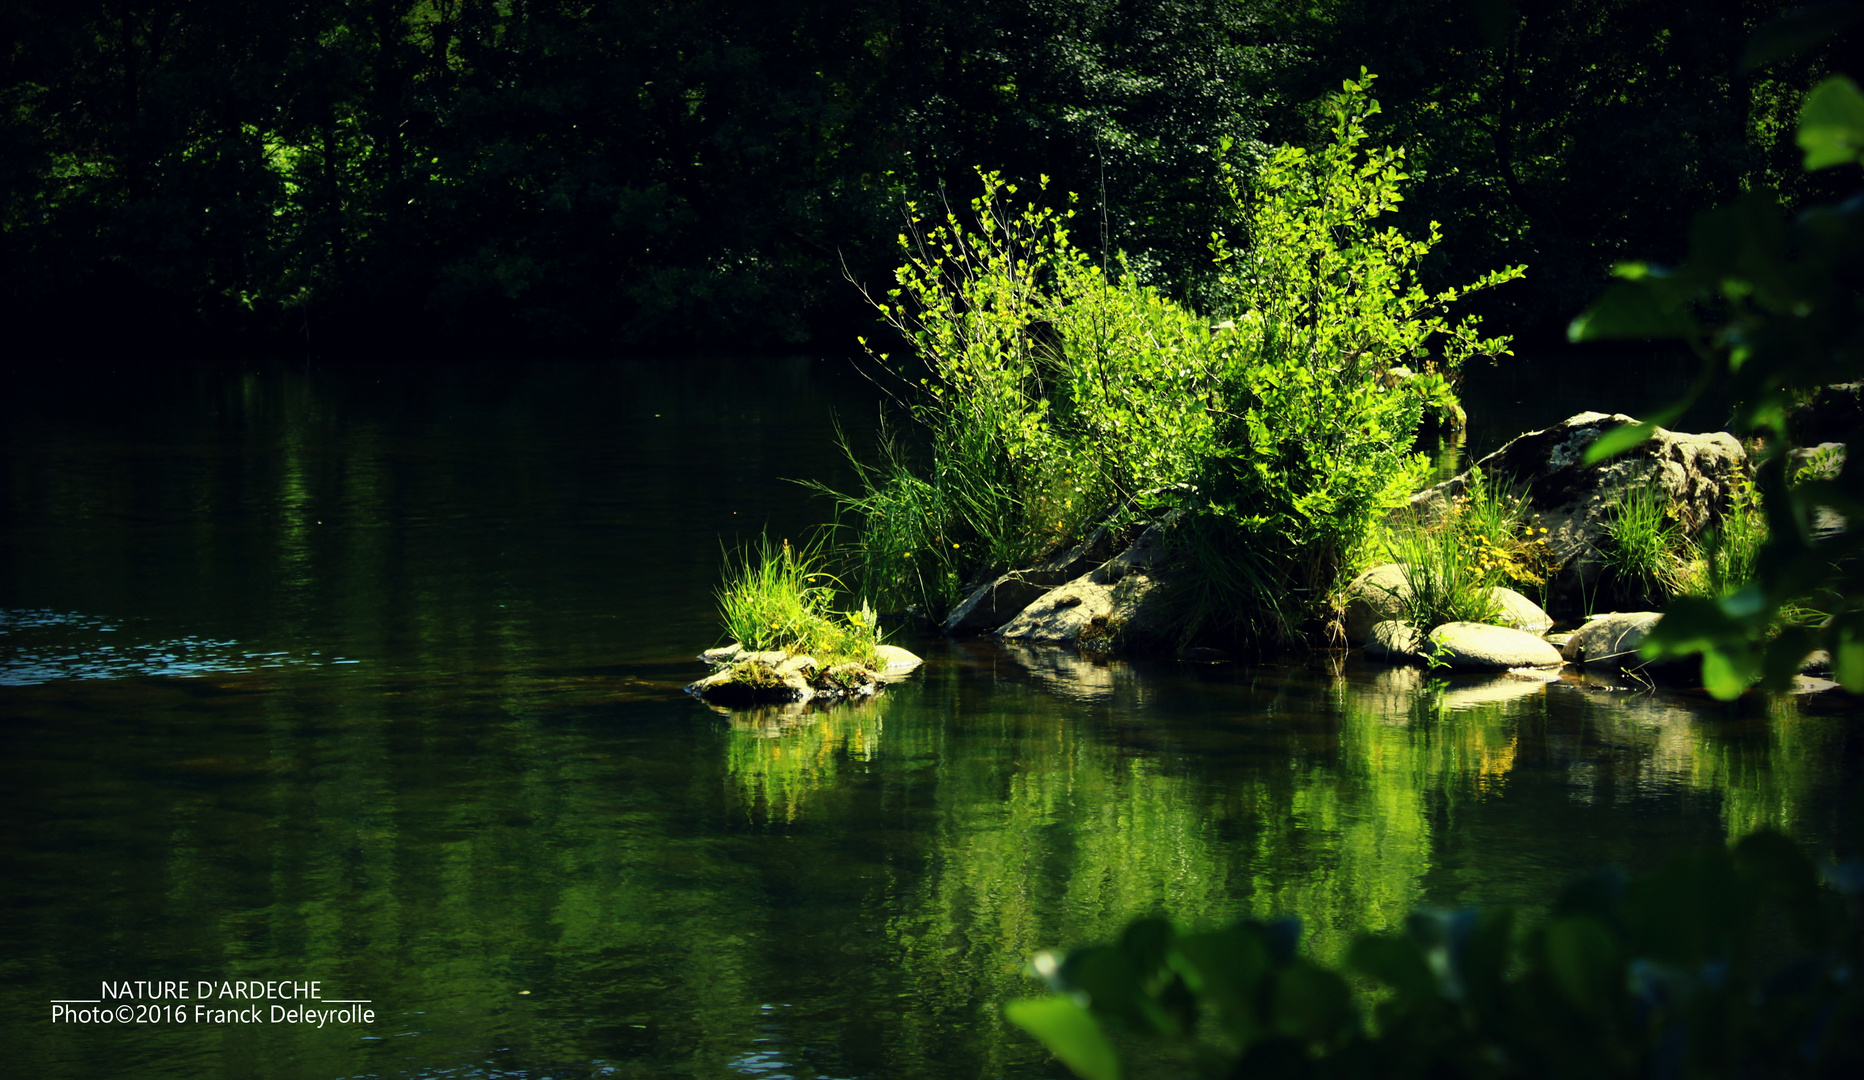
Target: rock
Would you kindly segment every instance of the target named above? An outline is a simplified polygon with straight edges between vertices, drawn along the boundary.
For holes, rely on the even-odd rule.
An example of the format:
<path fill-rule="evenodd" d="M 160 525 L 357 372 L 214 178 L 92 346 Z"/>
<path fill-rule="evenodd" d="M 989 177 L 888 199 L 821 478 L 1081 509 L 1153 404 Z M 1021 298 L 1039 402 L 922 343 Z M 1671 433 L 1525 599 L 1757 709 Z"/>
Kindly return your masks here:
<path fill-rule="evenodd" d="M 815 696 L 815 691 L 804 673 L 806 669 L 801 665 L 787 665 L 787 670 L 781 670 L 761 659 L 753 658 L 733 663 L 688 686 L 687 691 L 712 703 L 726 705 L 777 704 L 807 701 Z M 814 661 L 809 659 L 809 669 L 813 669 Z"/>
<path fill-rule="evenodd" d="M 1591 667 L 1608 666 L 1627 668 L 1640 668 L 1650 664 L 1638 656 L 1639 646 L 1648 633 L 1663 618 L 1659 612 L 1634 612 L 1630 613 L 1610 613 L 1594 617 L 1568 637 L 1561 649 L 1564 658 L 1569 662 Z"/>
<path fill-rule="evenodd" d="M 1421 660 L 1422 638 L 1412 626 L 1399 620 L 1384 620 L 1373 625 L 1365 638 L 1365 655 L 1369 658 L 1398 662 L 1411 662 Z"/>
<path fill-rule="evenodd" d="M 940 628 L 949 634 L 972 633 L 994 629 L 1007 623 L 1046 592 L 1075 578 L 1104 563 L 1112 552 L 1115 539 L 1104 526 L 1097 529 L 1082 543 L 1056 555 L 1035 567 L 1003 574 L 977 587 L 948 614 Z"/>
<path fill-rule="evenodd" d="M 684 688 L 712 705 L 739 708 L 755 705 L 788 704 L 874 696 L 884 682 L 899 681 L 924 662 L 906 649 L 881 644 L 876 650 L 880 671 L 858 663 L 844 663 L 824 670 L 815 658 L 805 654 L 790 655 L 780 651 L 731 653 L 723 647 L 700 654 L 708 661 L 731 656 L 709 675 Z"/>
<path fill-rule="evenodd" d="M 1091 579 L 1093 575 L 1085 575 L 1043 595 L 997 631 L 998 636 L 1017 641 L 1073 644 L 1095 617 L 1109 616 L 1114 610 L 1113 591 Z"/>
<path fill-rule="evenodd" d="M 716 667 L 730 664 L 741 654 L 745 651 L 742 645 L 736 642 L 731 642 L 726 645 L 706 650 L 700 654 L 699 660 Z"/>
<path fill-rule="evenodd" d="M 1130 546 L 1105 562 L 1096 572 L 1096 580 L 1102 584 L 1114 585 L 1129 575 L 1150 570 L 1162 569 L 1171 563 L 1174 553 L 1170 539 L 1171 528 L 1182 516 L 1183 510 L 1172 509 L 1148 526 Z"/>
<path fill-rule="evenodd" d="M 1591 412 L 1578 414 L 1552 427 L 1520 436 L 1476 463 L 1488 483 L 1523 491 L 1531 511 L 1548 530 L 1552 557 L 1562 567 L 1549 584 L 1549 607 L 1557 614 L 1575 615 L 1599 589 L 1605 568 L 1598 549 L 1622 492 L 1635 485 L 1653 485 L 1659 487 L 1688 529 L 1717 521 L 1730 505 L 1734 481 L 1746 472 L 1747 460 L 1738 442 L 1728 433 L 1689 434 L 1657 429 L 1653 439 L 1596 466 L 1583 464 L 1584 449 L 1604 432 L 1635 420 L 1629 416 Z M 1435 514 L 1470 484 L 1470 472 L 1413 496 L 1412 508 L 1424 516 Z"/>
<path fill-rule="evenodd" d="M 880 666 L 877 676 L 886 681 L 896 681 L 903 678 L 924 664 L 922 658 L 901 647 L 883 644 L 876 646 L 876 656 Z"/>
<path fill-rule="evenodd" d="M 1376 624 L 1401 617 L 1411 594 L 1405 568 L 1402 564 L 1388 563 L 1372 568 L 1359 575 L 1347 586 L 1344 619 L 1347 637 L 1351 644 L 1364 644 L 1369 641 L 1371 631 Z"/>
<path fill-rule="evenodd" d="M 1560 652 L 1539 637 L 1521 630 L 1468 622 L 1451 622 L 1435 628 L 1428 634 L 1427 655 L 1455 671 L 1501 671 L 1514 668 L 1559 667 L 1563 661 Z"/>
<path fill-rule="evenodd" d="M 1553 626 L 1553 620 L 1539 605 L 1522 594 L 1510 588 L 1495 586 L 1488 591 L 1498 606 L 1498 613 L 1491 621 L 1496 625 L 1522 630 L 1537 635 L 1542 634 Z"/>

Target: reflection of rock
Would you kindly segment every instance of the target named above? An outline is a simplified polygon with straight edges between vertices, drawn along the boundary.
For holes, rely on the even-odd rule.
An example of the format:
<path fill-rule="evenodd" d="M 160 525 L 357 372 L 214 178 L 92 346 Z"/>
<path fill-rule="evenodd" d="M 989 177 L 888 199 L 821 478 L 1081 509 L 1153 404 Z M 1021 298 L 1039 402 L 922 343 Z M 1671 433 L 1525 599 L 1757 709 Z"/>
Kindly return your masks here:
<path fill-rule="evenodd" d="M 1047 647 L 1035 647 L 1008 642 L 1004 644 L 1005 652 L 1047 688 L 1063 696 L 1084 701 L 1103 701 L 1111 697 L 1127 672 L 1125 665 L 1117 661 L 1094 661 L 1072 651 Z"/>
<path fill-rule="evenodd" d="M 1499 704 L 1542 694 L 1550 683 L 1558 682 L 1560 678 L 1558 672 L 1541 669 L 1505 672 L 1491 677 L 1474 681 L 1456 680 L 1441 698 L 1441 707 L 1452 712 Z"/>
<path fill-rule="evenodd" d="M 1433 659 L 1457 671 L 1495 671 L 1528 667 L 1559 667 L 1563 661 L 1559 652 L 1541 638 L 1523 631 L 1469 622 L 1451 622 L 1433 629 L 1428 636 Z"/>
<path fill-rule="evenodd" d="M 1549 532 L 1553 555 L 1562 568 L 1548 585 L 1552 605 L 1571 614 L 1599 584 L 1605 567 L 1598 551 L 1607 524 L 1626 491 L 1635 486 L 1655 486 L 1689 529 L 1716 521 L 1729 504 L 1731 485 L 1746 469 L 1746 457 L 1734 437 L 1720 432 L 1697 435 L 1657 430 L 1653 438 L 1605 462 L 1589 465 L 1582 460 L 1587 446 L 1605 432 L 1634 420 L 1630 416 L 1582 413 L 1550 428 L 1522 435 L 1476 464 L 1489 481 L 1524 488 L 1529 505 Z M 1412 505 L 1429 513 L 1465 490 L 1470 474 L 1466 473 L 1412 497 Z"/>
<path fill-rule="evenodd" d="M 921 659 L 904 648 L 882 645 L 875 648 L 879 671 L 857 663 L 844 663 L 823 669 L 814 658 L 803 654 L 790 655 L 780 651 L 750 652 L 735 644 L 704 652 L 701 658 L 714 665 L 715 671 L 684 689 L 714 705 L 733 707 L 872 697 L 884 683 L 904 678 L 923 663 Z"/>

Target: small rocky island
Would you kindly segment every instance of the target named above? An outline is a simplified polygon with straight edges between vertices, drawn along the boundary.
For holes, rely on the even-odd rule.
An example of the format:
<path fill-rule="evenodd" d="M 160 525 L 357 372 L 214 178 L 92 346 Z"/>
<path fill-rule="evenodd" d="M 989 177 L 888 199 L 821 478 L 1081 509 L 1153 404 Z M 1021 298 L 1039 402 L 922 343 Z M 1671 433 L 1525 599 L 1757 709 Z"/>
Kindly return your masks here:
<path fill-rule="evenodd" d="M 734 643 L 702 652 L 699 658 L 713 668 L 710 674 L 686 687 L 687 691 L 711 704 L 734 708 L 754 705 L 836 701 L 872 697 L 887 684 L 904 679 L 923 664 L 922 658 L 903 648 L 884 644 L 874 646 L 874 664 L 846 662 L 824 667 L 813 656 L 781 650 L 755 651 Z"/>

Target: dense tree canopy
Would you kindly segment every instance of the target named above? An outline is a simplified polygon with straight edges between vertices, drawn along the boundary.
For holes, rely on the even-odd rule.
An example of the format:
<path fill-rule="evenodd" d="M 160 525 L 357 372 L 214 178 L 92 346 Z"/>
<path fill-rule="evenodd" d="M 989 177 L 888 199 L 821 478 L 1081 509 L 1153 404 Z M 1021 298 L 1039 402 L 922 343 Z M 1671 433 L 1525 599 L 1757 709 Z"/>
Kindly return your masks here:
<path fill-rule="evenodd" d="M 1084 242 L 1122 248 L 1157 282 L 1184 295 L 1208 277 L 1210 229 L 1224 225 L 1216 149 L 1227 134 L 1245 159 L 1264 141 L 1308 141 L 1309 103 L 1363 65 L 1385 76 L 1386 139 L 1408 147 L 1419 182 L 1408 212 L 1447 223 L 1446 259 L 1474 270 L 1527 261 L 1539 286 L 1518 314 L 1552 324 L 1573 314 L 1617 256 L 1660 250 L 1692 212 L 1753 181 L 1790 177 L 1783 133 L 1819 59 L 1744 79 L 1733 64 L 1748 33 L 1782 5 L 1748 0 L 1681 7 L 1652 0 L 1507 5 L 1456 0 L 1334 0 L 1298 5 L 1258 0 L 314 0 L 13 0 L 0 22 L 0 294 L 13 327 L 53 351 L 84 349 L 101 327 L 138 340 L 175 333 L 236 348 L 404 348 L 445 342 L 544 352 L 695 343 L 769 345 L 843 333 L 864 314 L 842 275 L 885 281 L 902 202 L 952 185 L 954 202 L 969 198 L 972 165 L 1054 181 L 1084 196 Z"/>

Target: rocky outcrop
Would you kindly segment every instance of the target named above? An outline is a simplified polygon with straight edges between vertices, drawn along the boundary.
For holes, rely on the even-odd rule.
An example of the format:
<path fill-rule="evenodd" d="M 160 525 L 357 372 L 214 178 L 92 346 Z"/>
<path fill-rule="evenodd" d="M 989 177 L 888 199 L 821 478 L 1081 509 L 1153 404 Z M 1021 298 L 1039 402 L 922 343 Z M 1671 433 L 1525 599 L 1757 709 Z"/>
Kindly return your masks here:
<path fill-rule="evenodd" d="M 1170 531 L 1180 512 L 1173 510 L 1148 526 L 1129 546 L 1078 577 L 1039 596 L 996 632 L 1003 639 L 1030 643 L 1071 644 L 1092 652 L 1151 651 L 1170 646 L 1171 627 L 1169 585 L 1178 568 Z"/>
<path fill-rule="evenodd" d="M 1589 466 L 1582 460 L 1587 447 L 1603 433 L 1636 420 L 1625 415 L 1590 412 L 1576 415 L 1548 429 L 1524 434 L 1476 463 L 1488 483 L 1521 491 L 1548 534 L 1552 555 L 1561 568 L 1549 584 L 1550 609 L 1574 618 L 1608 583 L 1599 549 L 1612 516 L 1625 491 L 1637 485 L 1659 488 L 1684 525 L 1692 530 L 1717 521 L 1729 507 L 1734 483 L 1745 474 L 1748 462 L 1738 442 L 1728 433 L 1688 434 L 1658 429 L 1650 440 L 1607 461 Z M 1437 512 L 1470 484 L 1470 472 L 1413 496 L 1412 507 L 1425 517 Z M 1615 602 L 1608 591 L 1602 602 Z"/>
<path fill-rule="evenodd" d="M 948 634 L 983 632 L 1005 625 L 1046 592 L 1073 579 L 1105 562 L 1113 553 L 1116 539 L 1104 525 L 1081 543 L 1046 560 L 1037 566 L 1000 575 L 976 587 L 948 614 L 941 627 Z"/>
<path fill-rule="evenodd" d="M 1091 575 L 1085 575 L 1040 596 L 998 631 L 998 636 L 1019 642 L 1073 644 L 1097 617 L 1104 621 L 1114 610 L 1113 592 L 1104 585 L 1092 580 Z"/>
<path fill-rule="evenodd" d="M 849 662 L 824 668 L 811 656 L 780 651 L 751 651 L 735 643 L 703 652 L 699 658 L 713 667 L 712 672 L 684 689 L 711 704 L 732 707 L 772 704 L 787 704 L 871 697 L 886 683 L 900 680 L 922 665 L 922 659 L 904 648 L 887 645 L 876 646 L 875 666 Z"/>

